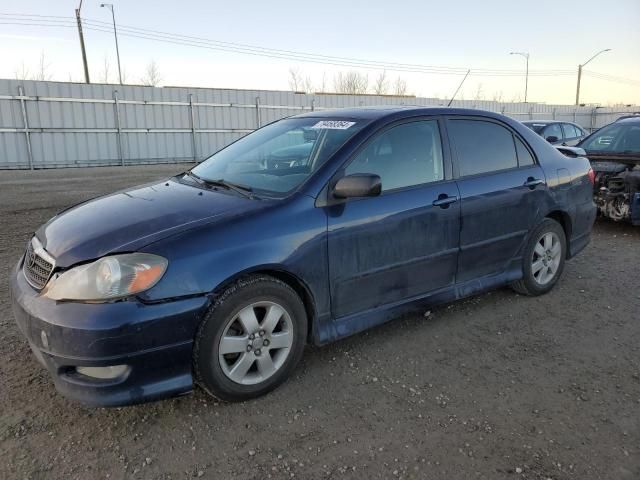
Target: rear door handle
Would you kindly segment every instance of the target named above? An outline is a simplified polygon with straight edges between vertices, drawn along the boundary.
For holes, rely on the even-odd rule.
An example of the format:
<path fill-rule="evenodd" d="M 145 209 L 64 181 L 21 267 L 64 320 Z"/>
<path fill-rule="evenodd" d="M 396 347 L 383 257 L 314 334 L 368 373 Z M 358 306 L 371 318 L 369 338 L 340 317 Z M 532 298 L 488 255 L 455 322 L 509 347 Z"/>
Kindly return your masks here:
<path fill-rule="evenodd" d="M 533 190 L 536 186 L 541 185 L 545 183 L 545 181 L 541 179 L 537 179 L 530 176 L 524 184 L 524 186 L 528 187 Z"/>
<path fill-rule="evenodd" d="M 440 194 L 437 199 L 432 202 L 432 205 L 438 207 L 444 208 L 448 208 L 450 204 L 454 203 L 458 201 L 458 197 L 456 196 L 449 196 L 446 194 Z"/>

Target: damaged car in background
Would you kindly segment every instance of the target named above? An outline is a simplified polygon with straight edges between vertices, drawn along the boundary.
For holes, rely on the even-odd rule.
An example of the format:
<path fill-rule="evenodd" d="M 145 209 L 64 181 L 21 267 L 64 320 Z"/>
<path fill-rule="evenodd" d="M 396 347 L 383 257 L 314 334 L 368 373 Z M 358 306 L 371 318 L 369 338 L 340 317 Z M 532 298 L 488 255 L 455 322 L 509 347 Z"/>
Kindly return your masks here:
<path fill-rule="evenodd" d="M 616 221 L 623 221 L 630 222 L 634 225 L 640 225 L 640 115 L 624 117 L 613 123 L 600 129 L 584 139 L 577 146 L 584 151 L 590 162 L 595 175 L 594 190 L 594 200 L 601 215 Z"/>

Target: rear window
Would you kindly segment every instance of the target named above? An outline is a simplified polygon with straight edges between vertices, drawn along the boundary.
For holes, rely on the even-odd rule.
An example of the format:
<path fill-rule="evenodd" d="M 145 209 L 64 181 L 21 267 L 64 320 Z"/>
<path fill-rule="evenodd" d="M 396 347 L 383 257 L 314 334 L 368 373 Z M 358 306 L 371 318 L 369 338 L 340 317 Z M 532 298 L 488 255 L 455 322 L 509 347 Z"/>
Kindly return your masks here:
<path fill-rule="evenodd" d="M 513 136 L 510 130 L 496 123 L 479 120 L 449 120 L 448 125 L 449 135 L 456 149 L 460 177 L 514 168 L 518 167 L 518 161 Z"/>
<path fill-rule="evenodd" d="M 514 139 L 516 147 L 517 154 L 518 160 L 518 164 L 520 167 L 532 165 L 534 164 L 534 159 L 530 151 L 518 137 L 514 135 Z"/>
<path fill-rule="evenodd" d="M 546 123 L 525 123 L 525 127 L 526 126 L 540 135 L 544 129 L 547 125 Z"/>

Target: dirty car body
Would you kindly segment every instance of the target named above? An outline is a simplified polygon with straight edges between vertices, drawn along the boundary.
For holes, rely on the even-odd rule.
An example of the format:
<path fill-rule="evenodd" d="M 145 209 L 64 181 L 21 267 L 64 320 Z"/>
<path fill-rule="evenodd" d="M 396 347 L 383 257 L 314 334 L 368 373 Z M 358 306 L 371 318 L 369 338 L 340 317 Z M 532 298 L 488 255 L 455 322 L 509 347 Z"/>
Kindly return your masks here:
<path fill-rule="evenodd" d="M 598 130 L 582 141 L 578 146 L 584 149 L 595 173 L 594 196 L 595 202 L 601 215 L 615 221 L 630 222 L 634 225 L 640 225 L 640 116 L 635 115 L 623 118 Z"/>
<path fill-rule="evenodd" d="M 503 115 L 475 110 L 407 107 L 379 108 L 315 112 L 285 119 L 258 130 L 214 155 L 234 157 L 246 145 L 279 128 L 287 131 L 286 139 L 260 158 L 236 163 L 227 183 L 217 181 L 207 160 L 188 173 L 91 200 L 62 212 L 38 229 L 11 275 L 12 303 L 17 323 L 39 361 L 50 371 L 57 389 L 66 396 L 91 405 L 123 405 L 187 393 L 193 389 L 193 348 L 199 326 L 226 286 L 256 273 L 274 278 L 291 288 L 305 306 L 309 344 L 325 344 L 381 324 L 404 312 L 437 305 L 514 282 L 523 277 L 523 253 L 531 232 L 547 218 L 560 224 L 566 236 L 566 259 L 576 255 L 588 244 L 595 214 L 587 159 L 568 159 L 532 131 Z M 115 294 L 105 301 L 85 292 L 82 300 L 65 290 L 76 288 L 89 292 L 96 287 L 85 279 L 98 267 L 103 281 L 132 265 L 136 293 Z M 382 180 L 377 192 L 363 198 L 345 198 L 367 168 L 374 171 L 369 180 Z M 417 135 L 429 135 L 429 173 L 421 174 L 423 166 L 410 150 Z M 506 157 L 482 137 L 485 130 L 498 130 L 510 152 Z M 336 185 L 355 171 L 346 184 L 344 197 L 336 195 Z M 310 171 L 305 159 L 314 157 L 319 163 Z M 478 156 L 478 162 L 463 164 L 464 156 Z M 326 157 L 317 160 L 320 142 Z"/>

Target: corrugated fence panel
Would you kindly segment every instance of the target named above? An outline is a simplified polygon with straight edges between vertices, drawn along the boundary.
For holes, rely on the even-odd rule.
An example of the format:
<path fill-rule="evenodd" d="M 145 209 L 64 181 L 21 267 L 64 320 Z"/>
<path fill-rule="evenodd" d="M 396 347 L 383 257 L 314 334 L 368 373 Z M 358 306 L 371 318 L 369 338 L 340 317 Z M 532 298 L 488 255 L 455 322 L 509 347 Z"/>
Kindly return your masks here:
<path fill-rule="evenodd" d="M 15 168 L 44 168 L 174 162 L 200 160 L 257 128 L 282 118 L 313 110 L 380 105 L 406 105 L 443 106 L 449 103 L 444 99 L 364 95 L 308 94 L 280 91 L 217 89 L 172 87 L 159 88 L 138 86 L 7 80 L 0 80 L 0 169 Z M 456 100 L 451 106 L 483 109 L 499 112 L 518 120 L 547 119 L 574 121 L 588 130 L 596 129 L 613 121 L 623 114 L 637 111 L 640 107 L 605 108 L 587 106 L 581 107 L 524 103 L 506 103 L 482 100 Z M 25 129 L 24 114 L 27 118 L 29 136 Z M 30 157 L 27 140 L 30 141 L 32 155 Z"/>

